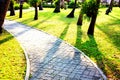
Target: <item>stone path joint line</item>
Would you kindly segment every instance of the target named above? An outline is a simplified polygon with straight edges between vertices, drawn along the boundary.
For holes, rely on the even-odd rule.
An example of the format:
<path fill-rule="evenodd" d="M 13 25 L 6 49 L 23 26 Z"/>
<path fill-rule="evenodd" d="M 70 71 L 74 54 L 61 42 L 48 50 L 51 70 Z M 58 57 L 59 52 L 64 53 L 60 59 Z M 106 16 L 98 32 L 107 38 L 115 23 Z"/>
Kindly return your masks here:
<path fill-rule="evenodd" d="M 14 21 L 5 20 L 4 24 L 4 28 L 14 36 L 15 36 L 17 40 L 18 40 L 26 54 L 25 53 L 27 60 L 27 68 L 25 80 L 63 80 L 107 80 L 106 76 L 103 73 L 87 56 L 86 58 L 86 55 L 74 47 L 68 44 L 60 39 L 48 34 L 43 32 L 29 27 L 22 24 L 18 23 Z"/>

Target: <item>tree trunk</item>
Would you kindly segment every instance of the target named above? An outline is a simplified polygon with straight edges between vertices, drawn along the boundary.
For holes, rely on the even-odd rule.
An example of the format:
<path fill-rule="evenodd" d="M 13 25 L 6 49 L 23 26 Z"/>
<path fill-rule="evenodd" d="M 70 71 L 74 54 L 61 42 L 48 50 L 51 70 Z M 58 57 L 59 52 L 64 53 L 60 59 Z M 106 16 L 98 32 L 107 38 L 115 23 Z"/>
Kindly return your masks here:
<path fill-rule="evenodd" d="M 10 16 L 14 16 L 15 15 L 14 6 L 14 2 L 12 1 L 10 1 Z"/>
<path fill-rule="evenodd" d="M 37 4 L 36 2 L 34 7 L 35 9 L 35 13 L 34 20 L 38 20 L 38 12 L 37 8 Z"/>
<path fill-rule="evenodd" d="M 2 24 L 3 26 L 5 16 L 8 9 L 8 8 L 10 1 L 11 0 L 0 0 L 0 33 L 2 33 Z"/>
<path fill-rule="evenodd" d="M 39 5 L 39 10 L 43 10 L 42 1 L 41 1 Z"/>
<path fill-rule="evenodd" d="M 75 0 L 74 6 L 72 11 L 66 16 L 69 18 L 74 18 L 74 14 L 76 7 L 77 0 Z"/>
<path fill-rule="evenodd" d="M 62 10 L 65 6 L 64 0 L 61 0 L 60 5 Z"/>
<path fill-rule="evenodd" d="M 90 35 L 94 35 L 94 28 L 97 17 L 98 10 L 99 8 L 100 0 L 97 0 L 98 8 L 97 6 L 96 13 L 92 15 L 91 21 L 89 27 L 87 34 Z"/>
<path fill-rule="evenodd" d="M 82 25 L 83 17 L 82 10 L 79 15 L 78 22 L 77 20 L 77 25 Z M 82 0 L 82 4 L 84 1 L 86 0 Z"/>
<path fill-rule="evenodd" d="M 19 18 L 22 18 L 22 12 L 23 4 L 20 4 L 20 7 Z"/>
<path fill-rule="evenodd" d="M 55 4 L 55 8 L 54 13 L 59 13 L 60 11 L 60 0 L 58 0 Z"/>
<path fill-rule="evenodd" d="M 83 17 L 83 15 L 81 11 L 78 19 L 77 24 L 78 25 L 82 25 Z"/>
<path fill-rule="evenodd" d="M 111 0 L 110 4 L 108 8 L 109 9 L 107 9 L 105 14 L 108 15 L 110 15 L 108 14 L 112 11 L 113 3 L 114 0 Z"/>
<path fill-rule="evenodd" d="M 119 1 L 118 5 L 119 7 L 120 9 L 120 0 Z"/>

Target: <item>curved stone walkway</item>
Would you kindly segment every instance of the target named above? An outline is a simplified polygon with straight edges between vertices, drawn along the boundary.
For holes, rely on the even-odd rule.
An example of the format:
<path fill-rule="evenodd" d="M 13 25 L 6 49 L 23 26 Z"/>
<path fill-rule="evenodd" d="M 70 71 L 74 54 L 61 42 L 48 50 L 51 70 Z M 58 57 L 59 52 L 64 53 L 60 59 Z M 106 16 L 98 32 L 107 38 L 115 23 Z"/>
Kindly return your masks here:
<path fill-rule="evenodd" d="M 59 39 L 53 36 L 43 32 L 29 27 L 21 24 L 14 21 L 11 21 L 5 20 L 4 27 L 6 30 L 14 35 L 20 43 L 26 54 L 27 60 L 27 71 L 26 75 L 25 80 L 33 80 L 107 80 L 106 76 L 105 76 L 99 68 L 87 57 L 80 51 L 74 47 Z M 30 77 L 29 75 L 30 73 Z"/>

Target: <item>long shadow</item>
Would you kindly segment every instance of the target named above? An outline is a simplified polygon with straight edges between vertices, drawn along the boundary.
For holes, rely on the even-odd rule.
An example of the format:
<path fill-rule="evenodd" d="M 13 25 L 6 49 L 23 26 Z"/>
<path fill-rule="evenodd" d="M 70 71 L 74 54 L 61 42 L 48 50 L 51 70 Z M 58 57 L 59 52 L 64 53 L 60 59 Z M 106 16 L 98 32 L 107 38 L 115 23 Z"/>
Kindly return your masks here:
<path fill-rule="evenodd" d="M 110 15 L 108 15 L 114 19 L 119 20 L 120 20 L 120 18 Z"/>
<path fill-rule="evenodd" d="M 34 27 L 39 28 L 40 23 L 41 24 L 45 22 L 55 16 L 57 14 L 52 15 L 52 12 L 51 15 L 47 16 L 44 20 L 40 20 L 35 24 L 31 27 Z M 39 29 L 44 28 L 46 28 L 46 26 L 42 26 L 42 28 L 40 25 L 41 28 Z M 24 22 L 23 20 L 22 22 Z M 39 18 L 40 18 L 40 17 L 39 16 Z M 34 20 L 33 19 L 33 21 L 34 21 Z"/>
<path fill-rule="evenodd" d="M 81 41 L 82 35 L 81 26 L 77 26 L 77 35 L 76 42 L 74 46 L 78 48 L 81 46 Z"/>
<path fill-rule="evenodd" d="M 53 67 L 56 67 L 57 63 L 55 62 L 59 61 L 60 58 L 56 57 L 60 54 L 58 53 L 56 53 L 59 49 L 62 42 L 62 40 L 58 39 L 56 39 L 55 42 L 51 43 L 49 43 L 53 46 L 49 49 L 48 49 L 46 54 L 42 62 L 39 63 L 39 65 L 43 67 L 39 68 L 41 67 L 38 67 L 36 72 L 38 72 L 37 76 L 42 77 L 40 76 L 44 76 L 45 78 L 45 74 L 44 73 L 48 72 L 49 74 L 53 74 L 54 77 L 56 75 L 52 73 L 55 71 L 51 69 L 53 69 Z M 65 36 L 69 27 L 70 23 L 66 26 L 66 29 L 65 27 L 62 33 L 61 32 L 60 38 L 63 38 L 63 40 Z M 33 78 L 35 78 L 33 77 L 37 75 L 36 74 L 32 74 L 32 78 L 31 76 L 30 80 Z M 56 60 L 57 59 L 59 60 Z"/>
<path fill-rule="evenodd" d="M 30 28 L 26 28 L 25 30 L 20 32 L 16 34 L 12 34 L 15 35 L 13 36 L 9 36 L 6 38 L 2 40 L 0 40 L 0 44 L 1 44 L 10 40 L 15 37 L 14 36 L 15 36 L 16 37 L 17 37 L 21 35 L 30 30 Z M 21 25 L 23 25 L 18 23 L 14 22 L 16 23 L 10 24 L 9 23 L 9 27 L 6 28 L 9 29 L 13 29 L 15 28 L 11 26 L 16 25 L 18 24 L 18 28 L 20 24 Z M 7 24 L 6 26 L 8 26 Z"/>
<path fill-rule="evenodd" d="M 104 55 L 102 55 L 102 54 L 98 49 L 97 44 L 94 37 L 90 36 L 88 36 L 89 38 L 89 40 L 83 43 L 81 43 L 82 34 L 81 27 L 82 26 L 78 26 L 77 29 L 77 35 L 76 42 L 75 46 L 79 49 L 83 51 L 88 57 L 93 58 L 95 59 L 98 66 L 105 72 L 106 72 L 105 69 L 104 59 Z"/>
<path fill-rule="evenodd" d="M 69 28 L 70 23 L 68 23 L 66 27 L 64 29 L 59 38 L 61 38 L 63 40 L 65 37 Z"/>
<path fill-rule="evenodd" d="M 96 25 L 97 28 L 101 30 L 101 31 L 107 35 L 112 42 L 112 45 L 113 43 L 116 47 L 116 48 L 120 50 L 120 32 L 114 30 L 114 26 L 112 29 L 112 26 L 103 25 L 107 27 L 103 27 L 99 25 Z M 119 22 L 119 24 L 120 24 L 120 23 Z"/>
<path fill-rule="evenodd" d="M 8 36 L 8 37 L 1 40 L 0 39 L 0 44 L 2 44 L 12 39 L 13 38 L 15 37 L 11 36 Z"/>
<path fill-rule="evenodd" d="M 96 25 L 97 28 L 101 30 L 101 31 L 107 35 L 110 40 L 112 44 L 116 46 L 115 49 L 116 47 L 119 51 L 120 49 L 120 42 L 119 44 L 120 40 L 120 32 L 116 31 L 110 27 L 112 27 L 113 26 L 108 26 L 108 24 L 103 26 L 105 26 L 105 27 L 98 25 Z M 120 79 L 120 67 L 117 62 L 116 64 L 115 61 L 109 58 L 105 58 L 104 60 L 106 64 L 104 65 L 108 65 L 107 66 L 111 72 L 111 74 L 115 76 L 118 80 Z M 117 60 L 120 60 L 119 56 L 118 56 L 117 57 L 115 53 L 114 56 L 111 57 Z M 116 22 L 118 25 L 119 23 L 118 24 L 115 20 L 115 22 L 113 21 L 114 22 L 110 24 L 115 24 L 116 26 Z M 107 75 L 111 78 L 113 76 Z M 116 54 L 118 55 L 119 55 L 120 54 Z"/>

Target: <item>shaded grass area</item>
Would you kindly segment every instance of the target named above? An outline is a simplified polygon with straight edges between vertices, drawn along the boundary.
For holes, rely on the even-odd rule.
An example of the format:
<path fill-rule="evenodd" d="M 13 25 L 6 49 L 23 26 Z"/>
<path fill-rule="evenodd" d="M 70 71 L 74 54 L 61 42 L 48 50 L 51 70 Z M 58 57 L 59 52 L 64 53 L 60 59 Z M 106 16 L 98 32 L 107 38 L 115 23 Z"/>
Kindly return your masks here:
<path fill-rule="evenodd" d="M 6 31 L 3 31 L 2 35 L 1 33 L 0 36 L 0 80 L 24 80 L 26 68 L 26 64 L 25 57 L 23 51 L 20 46 L 18 42 L 14 39 L 15 38 Z"/>
<path fill-rule="evenodd" d="M 15 16 L 10 17 L 8 13 L 7 18 L 7 19 L 14 20 L 22 23 L 26 25 L 31 26 L 38 29 L 46 32 L 53 35 L 58 37 L 64 40 L 81 50 L 95 62 L 103 71 L 107 76 L 110 79 L 116 80 L 120 79 L 120 40 L 120 19 L 119 8 L 113 8 L 112 14 L 111 12 L 110 15 L 105 15 L 105 8 L 103 8 L 99 10 L 99 14 L 97 20 L 95 29 L 95 33 L 94 37 L 90 36 L 89 36 L 86 34 L 88 29 L 89 23 L 89 22 L 85 17 L 83 23 L 83 25 L 82 26 L 78 26 L 76 25 L 80 10 L 81 9 L 77 9 L 75 13 L 75 18 L 66 18 L 67 14 L 71 11 L 71 9 L 63 10 L 61 10 L 61 13 L 53 13 L 53 10 L 55 9 L 50 8 L 46 8 L 42 11 L 39 11 L 39 19 L 35 21 L 33 20 L 34 14 L 34 9 L 32 12 L 32 10 L 28 12 L 24 12 L 23 16 L 24 17 L 20 19 L 18 18 L 18 14 L 16 11 L 17 15 Z"/>

